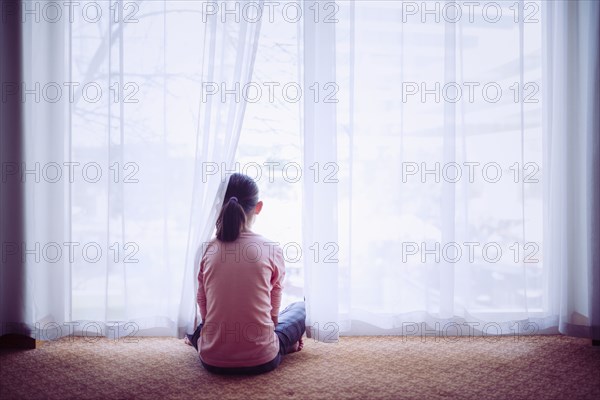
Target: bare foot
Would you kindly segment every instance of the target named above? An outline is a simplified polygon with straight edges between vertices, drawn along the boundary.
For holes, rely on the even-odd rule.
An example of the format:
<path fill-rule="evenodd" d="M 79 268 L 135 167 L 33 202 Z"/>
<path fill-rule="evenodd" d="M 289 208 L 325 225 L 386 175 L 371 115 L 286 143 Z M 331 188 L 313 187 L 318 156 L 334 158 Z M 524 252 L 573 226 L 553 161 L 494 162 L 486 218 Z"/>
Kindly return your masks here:
<path fill-rule="evenodd" d="M 184 338 L 184 343 L 190 346 L 192 346 L 192 344 L 188 337 L 186 335 Z"/>
<path fill-rule="evenodd" d="M 300 338 L 298 342 L 295 343 L 293 347 L 291 352 L 298 352 L 302 350 L 304 346 L 304 343 L 302 338 Z"/>

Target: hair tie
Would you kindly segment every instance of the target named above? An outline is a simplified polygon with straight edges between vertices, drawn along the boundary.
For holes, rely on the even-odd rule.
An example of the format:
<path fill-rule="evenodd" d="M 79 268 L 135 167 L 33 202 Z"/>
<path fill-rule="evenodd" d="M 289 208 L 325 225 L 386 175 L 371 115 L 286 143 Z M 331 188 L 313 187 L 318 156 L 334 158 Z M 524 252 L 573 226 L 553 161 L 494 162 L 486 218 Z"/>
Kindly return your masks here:
<path fill-rule="evenodd" d="M 229 201 L 233 201 L 238 202 L 238 198 L 234 196 L 233 196 L 231 197 L 230 197 Z"/>

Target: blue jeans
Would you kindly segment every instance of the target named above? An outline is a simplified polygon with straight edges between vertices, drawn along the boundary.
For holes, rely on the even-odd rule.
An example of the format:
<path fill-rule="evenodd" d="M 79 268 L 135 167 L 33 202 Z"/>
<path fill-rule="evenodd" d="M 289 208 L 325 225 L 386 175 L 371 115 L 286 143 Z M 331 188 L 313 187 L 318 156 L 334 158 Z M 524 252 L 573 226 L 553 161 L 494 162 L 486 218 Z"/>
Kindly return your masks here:
<path fill-rule="evenodd" d="M 280 348 L 279 352 L 273 360 L 261 365 L 249 367 L 244 367 L 228 368 L 212 366 L 201 362 L 205 369 L 211 372 L 221 374 L 258 374 L 268 372 L 274 370 L 281 362 L 283 355 L 287 354 L 293 351 L 294 346 L 300 339 L 305 331 L 305 322 L 306 314 L 304 302 L 294 302 L 287 307 L 278 315 L 278 323 L 275 328 L 275 332 L 279 339 Z M 193 335 L 186 335 L 196 350 L 198 350 L 198 342 L 203 324 L 200 323 Z"/>

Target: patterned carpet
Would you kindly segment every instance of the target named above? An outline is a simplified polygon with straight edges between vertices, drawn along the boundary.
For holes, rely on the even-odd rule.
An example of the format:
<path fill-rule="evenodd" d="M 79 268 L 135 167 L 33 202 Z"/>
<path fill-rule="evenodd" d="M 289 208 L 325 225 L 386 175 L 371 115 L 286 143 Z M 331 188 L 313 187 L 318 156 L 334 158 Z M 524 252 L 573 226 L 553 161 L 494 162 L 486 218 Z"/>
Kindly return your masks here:
<path fill-rule="evenodd" d="M 303 352 L 288 355 L 278 369 L 268 374 L 252 377 L 226 377 L 211 375 L 202 368 L 193 349 L 175 338 L 139 338 L 137 343 L 100 339 L 93 343 L 79 337 L 44 343 L 40 349 L 25 351 L 1 351 L 0 356 L 0 399 L 73 398 L 129 398 L 276 399 L 300 398 L 305 399 L 374 398 L 489 398 L 600 399 L 600 348 L 591 346 L 590 341 L 562 336 L 510 337 L 497 338 L 492 342 L 479 338 L 448 338 L 456 341 L 428 338 L 424 344 L 419 338 L 381 337 L 343 337 L 338 344 L 323 344 L 307 339 Z"/>

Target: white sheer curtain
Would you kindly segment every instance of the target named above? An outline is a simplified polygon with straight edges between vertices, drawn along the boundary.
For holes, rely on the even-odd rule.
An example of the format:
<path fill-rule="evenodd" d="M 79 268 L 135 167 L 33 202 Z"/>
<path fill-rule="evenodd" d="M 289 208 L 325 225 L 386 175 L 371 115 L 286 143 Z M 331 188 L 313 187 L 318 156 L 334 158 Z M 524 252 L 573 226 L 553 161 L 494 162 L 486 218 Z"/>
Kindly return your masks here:
<path fill-rule="evenodd" d="M 180 311 L 180 327 L 192 334 L 195 329 L 199 318 L 196 303 L 197 280 L 202 252 L 207 247 L 202 244 L 209 242 L 214 233 L 216 220 L 223 201 L 227 186 L 229 173 L 234 171 L 234 159 L 245 113 L 246 99 L 235 95 L 251 81 L 254 63 L 259 40 L 261 21 L 249 22 L 250 18 L 238 22 L 230 18 L 222 22 L 220 13 L 210 14 L 206 28 L 209 33 L 205 47 L 205 60 L 202 78 L 203 86 L 203 98 L 200 103 L 200 120 L 198 137 L 202 139 L 197 142 L 195 169 L 195 178 L 192 201 L 191 218 Z M 234 93 L 223 96 L 223 90 L 228 90 Z M 219 6 L 223 9 L 228 6 L 224 3 Z M 258 2 L 261 10 L 263 2 Z"/>
<path fill-rule="evenodd" d="M 305 3 L 297 37 L 305 96 L 302 109 L 303 155 L 303 244 L 309 333 L 319 340 L 336 341 L 339 334 L 521 334 L 555 332 L 598 338 L 598 279 L 598 4 L 592 1 L 462 2 L 342 1 Z M 155 1 L 79 2 L 71 12 L 59 2 L 26 1 L 23 29 L 25 155 L 21 173 L 25 184 L 25 242 L 19 251 L 25 262 L 25 320 L 42 340 L 74 332 L 92 335 L 180 335 L 195 324 L 195 276 L 201 244 L 210 237 L 244 119 L 245 98 L 228 91 L 251 80 L 261 19 L 223 17 L 206 9 L 208 3 L 223 11 L 225 2 Z"/>
<path fill-rule="evenodd" d="M 180 335 L 194 323 L 194 256 L 199 243 L 208 239 L 214 226 L 214 213 L 223 185 L 222 169 L 232 163 L 246 104 L 234 95 L 221 97 L 222 91 L 250 79 L 261 21 L 241 23 L 220 19 L 220 10 L 207 9 L 205 2 L 157 1 L 79 2 L 71 7 L 58 2 L 48 6 L 43 2 L 29 1 L 24 4 L 24 72 L 25 102 L 26 176 L 26 239 L 23 252 L 26 266 L 26 321 L 40 340 L 73 333 L 124 337 L 128 335 Z"/>
<path fill-rule="evenodd" d="M 336 183 L 319 179 L 307 179 L 305 174 L 303 189 L 303 232 L 305 280 L 305 292 L 307 312 L 307 335 L 321 341 L 329 342 L 337 340 L 339 332 L 336 300 L 340 292 L 338 283 L 339 263 L 335 256 L 329 256 L 338 252 L 337 230 L 338 195 Z M 314 101 L 314 97 L 305 95 L 303 105 L 303 155 L 304 171 L 316 170 L 320 172 L 336 158 L 337 151 L 336 120 L 336 111 L 335 102 Z M 316 84 L 319 92 L 324 83 L 336 83 L 335 23 L 320 23 L 311 18 L 307 18 L 308 6 L 304 3 L 303 68 L 305 93 Z"/>
<path fill-rule="evenodd" d="M 549 270 L 548 290 L 554 294 L 547 305 L 553 314 L 558 315 L 560 331 L 565 334 L 600 339 L 600 269 L 598 254 L 600 240 L 599 231 L 599 152 L 600 128 L 598 111 L 600 107 L 599 95 L 600 73 L 600 3 L 593 1 L 567 2 L 562 0 L 544 3 L 544 64 L 545 68 L 544 81 L 544 131 L 545 135 L 544 158 L 548 178 L 544 187 L 547 204 L 545 212 L 545 242 L 553 244 L 546 247 L 545 257 Z"/>
<path fill-rule="evenodd" d="M 338 237 L 337 263 L 306 263 L 307 324 L 322 341 L 336 340 L 337 334 L 482 335 L 557 332 L 561 315 L 561 329 L 581 312 L 581 323 L 589 327 L 591 292 L 577 293 L 591 278 L 590 249 L 591 237 L 580 207 L 591 217 L 594 211 L 584 178 L 592 162 L 584 144 L 598 139 L 592 128 L 593 71 L 598 71 L 593 49 L 597 49 L 597 19 L 588 14 L 593 2 L 483 2 L 474 7 L 467 2 L 413 2 L 335 2 L 335 22 L 304 20 L 305 84 L 336 82 L 338 103 L 329 112 L 325 103 L 305 105 L 304 124 L 306 158 L 312 162 L 315 147 L 319 162 L 334 162 L 340 170 L 334 190 L 322 182 L 305 182 L 305 200 L 324 198 L 324 193 L 335 193 L 334 200 L 305 206 L 305 246 Z M 571 140 L 566 131 L 575 119 L 581 122 L 580 140 L 570 146 L 569 154 L 561 144 Z M 314 53 L 335 59 L 335 72 L 328 63 L 311 62 Z M 577 158 L 580 175 L 571 175 L 570 161 Z M 326 31 L 319 41 L 311 41 L 311 31 Z M 575 50 L 580 58 L 574 65 L 572 56 Z M 316 135 L 312 123 L 323 128 Z M 578 194 L 565 190 L 573 184 Z M 560 95 L 562 87 L 574 91 Z M 579 202 L 564 203 L 561 198 Z"/>

